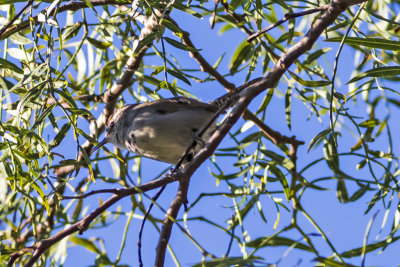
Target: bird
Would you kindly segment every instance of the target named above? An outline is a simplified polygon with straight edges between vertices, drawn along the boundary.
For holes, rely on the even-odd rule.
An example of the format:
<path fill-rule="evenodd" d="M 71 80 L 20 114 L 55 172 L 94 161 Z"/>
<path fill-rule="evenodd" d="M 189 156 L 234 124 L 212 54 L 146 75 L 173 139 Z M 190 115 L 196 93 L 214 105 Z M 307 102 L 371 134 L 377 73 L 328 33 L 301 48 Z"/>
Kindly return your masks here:
<path fill-rule="evenodd" d="M 184 162 L 190 162 L 194 155 L 208 139 L 215 130 L 217 126 L 216 121 L 212 121 L 215 115 L 220 109 L 219 105 L 204 103 L 191 98 L 181 97 L 168 98 L 137 104 L 130 104 L 118 109 L 111 115 L 106 124 L 106 129 L 105 138 L 94 147 L 91 152 L 92 153 L 107 143 L 110 143 L 120 148 L 125 149 L 142 156 L 159 161 L 173 164 L 177 164 L 185 154 Z M 208 125 L 208 127 L 198 141 L 197 133 Z M 193 145 L 192 151 L 186 155 L 186 150 Z"/>

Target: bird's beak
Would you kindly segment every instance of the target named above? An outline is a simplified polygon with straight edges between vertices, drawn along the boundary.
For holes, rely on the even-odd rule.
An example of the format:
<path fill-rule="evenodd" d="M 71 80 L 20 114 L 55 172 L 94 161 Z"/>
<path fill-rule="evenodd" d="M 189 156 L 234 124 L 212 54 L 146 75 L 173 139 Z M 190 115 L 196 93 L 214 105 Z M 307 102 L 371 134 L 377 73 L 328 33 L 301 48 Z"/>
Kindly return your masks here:
<path fill-rule="evenodd" d="M 108 142 L 107 138 L 105 138 L 92 149 L 90 153 L 91 154 L 101 147 L 107 143 L 108 143 Z"/>

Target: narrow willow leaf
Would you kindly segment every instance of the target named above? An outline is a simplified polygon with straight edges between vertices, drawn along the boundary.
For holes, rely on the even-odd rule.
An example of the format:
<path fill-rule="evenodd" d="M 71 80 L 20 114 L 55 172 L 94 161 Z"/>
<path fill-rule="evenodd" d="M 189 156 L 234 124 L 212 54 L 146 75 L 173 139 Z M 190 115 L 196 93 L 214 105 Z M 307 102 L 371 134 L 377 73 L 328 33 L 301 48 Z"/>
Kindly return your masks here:
<path fill-rule="evenodd" d="M 334 259 L 321 257 L 318 257 L 312 260 L 315 261 L 325 264 L 324 266 L 335 267 L 357 267 L 354 265 L 348 264 L 341 262 L 335 261 Z"/>
<path fill-rule="evenodd" d="M 254 198 L 254 197 L 250 199 L 243 208 L 239 211 L 241 220 L 245 220 L 244 219 L 246 216 L 256 203 L 256 202 Z"/>
<path fill-rule="evenodd" d="M 334 171 L 336 173 L 340 173 L 339 166 L 339 160 L 335 143 L 331 134 L 328 139 L 324 139 L 324 148 L 323 153 L 324 151 L 324 157 L 330 169 Z"/>
<path fill-rule="evenodd" d="M 53 148 L 59 145 L 64 138 L 68 132 L 71 126 L 71 123 L 69 122 L 65 124 L 64 124 L 60 130 L 54 138 L 49 144 L 49 146 Z"/>
<path fill-rule="evenodd" d="M 71 96 L 71 95 L 68 94 L 61 90 L 56 90 L 56 93 L 60 95 L 63 99 L 64 100 L 69 104 L 71 108 L 78 108 L 78 107 L 75 101 Z"/>
<path fill-rule="evenodd" d="M 172 6 L 179 10 L 180 10 L 194 16 L 198 18 L 202 18 L 202 15 L 201 15 L 192 9 L 187 7 L 184 5 L 178 2 L 174 2 Z"/>
<path fill-rule="evenodd" d="M 291 130 L 291 101 L 292 91 L 291 87 L 288 87 L 288 88 L 285 95 L 285 110 L 286 120 L 289 130 Z"/>
<path fill-rule="evenodd" d="M 83 24 L 80 22 L 68 26 L 62 31 L 63 35 L 62 36 L 64 40 L 67 40 L 76 36 L 79 32 L 82 27 Z"/>
<path fill-rule="evenodd" d="M 290 170 L 294 168 L 294 163 L 288 158 L 282 156 L 272 151 L 261 149 L 260 151 L 266 156 L 270 158 L 279 165 L 284 167 L 285 169 Z"/>
<path fill-rule="evenodd" d="M 294 79 L 300 84 L 304 86 L 311 87 L 321 87 L 326 86 L 331 84 L 331 81 L 325 80 L 316 81 L 308 80 L 304 80 L 298 76 L 294 73 L 290 71 L 289 72 Z"/>
<path fill-rule="evenodd" d="M 81 215 L 81 213 L 83 205 L 83 201 L 82 199 L 78 199 L 78 203 L 77 203 L 75 208 L 72 214 L 72 221 L 78 221 Z"/>
<path fill-rule="evenodd" d="M 380 125 L 380 121 L 377 119 L 371 119 L 367 120 L 359 124 L 360 127 L 368 128 L 372 128 L 378 125 Z"/>
<path fill-rule="evenodd" d="M 14 43 L 21 45 L 25 45 L 30 44 L 33 42 L 32 40 L 22 35 L 17 32 L 10 36 L 10 39 L 12 39 Z"/>
<path fill-rule="evenodd" d="M 289 201 L 290 197 L 290 191 L 288 182 L 286 178 L 282 172 L 279 168 L 271 164 L 269 166 L 271 172 L 278 178 L 279 178 L 280 182 L 282 186 L 287 200 Z"/>
<path fill-rule="evenodd" d="M 390 243 L 393 243 L 400 239 L 400 237 L 390 237 L 386 239 L 376 243 L 370 244 L 365 247 L 365 253 L 369 253 L 370 252 L 386 246 Z M 347 258 L 357 257 L 361 255 L 363 250 L 363 247 L 359 247 L 359 248 L 352 249 L 347 251 L 340 254 L 342 257 Z"/>
<path fill-rule="evenodd" d="M 236 266 L 256 266 L 253 264 L 258 262 L 260 261 L 256 259 L 261 259 L 257 257 L 252 256 L 254 257 L 243 259 L 243 257 L 232 257 L 226 258 L 214 259 L 207 261 L 202 261 L 197 264 L 195 264 L 191 267 L 215 267 Z"/>
<path fill-rule="evenodd" d="M 10 69 L 11 70 L 17 73 L 22 74 L 24 73 L 24 71 L 16 65 L 13 63 L 5 59 L 1 58 L 0 59 L 0 68 Z"/>
<path fill-rule="evenodd" d="M 331 48 L 322 48 L 324 49 L 320 49 L 307 56 L 307 57 L 303 63 L 303 64 L 307 65 L 310 64 L 317 59 L 323 55 L 331 50 Z"/>
<path fill-rule="evenodd" d="M 32 127 L 31 130 L 32 131 L 40 124 L 44 122 L 52 111 L 56 105 L 54 104 L 50 105 L 43 111 L 43 112 L 35 122 Z"/>
<path fill-rule="evenodd" d="M 397 41 L 379 38 L 365 38 L 351 37 L 347 37 L 344 41 L 345 44 L 360 46 L 364 46 L 370 48 L 375 48 L 387 50 L 398 51 L 400 50 L 400 43 Z M 325 41 L 330 42 L 338 42 L 340 43 L 342 41 L 342 37 L 333 37 L 335 38 L 330 38 L 325 40 Z"/>
<path fill-rule="evenodd" d="M 319 133 L 311 140 L 309 145 L 308 148 L 308 152 L 317 144 L 318 144 L 322 141 L 325 136 L 331 132 L 331 129 L 326 129 L 324 130 Z"/>
<path fill-rule="evenodd" d="M 179 36 L 181 35 L 183 31 L 176 25 L 168 20 L 164 18 L 164 19 L 161 20 L 161 24 L 163 25 L 173 32 Z"/>
<path fill-rule="evenodd" d="M 229 4 L 229 10 L 234 11 L 242 4 L 244 0 L 232 0 Z"/>
<path fill-rule="evenodd" d="M 243 41 L 237 48 L 234 53 L 230 62 L 229 67 L 231 73 L 235 73 L 238 69 L 241 64 L 248 61 L 253 53 L 252 54 L 253 48 L 254 48 L 252 44 L 247 42 L 248 41 Z"/>
<path fill-rule="evenodd" d="M 368 207 L 364 214 L 367 214 L 374 206 L 381 197 L 382 192 L 380 189 L 374 196 L 370 202 L 369 201 Z"/>
<path fill-rule="evenodd" d="M 136 53 L 142 49 L 142 48 L 151 44 L 158 36 L 158 32 L 154 32 L 147 35 L 141 40 L 140 40 L 138 45 L 134 50 L 135 54 Z"/>
<path fill-rule="evenodd" d="M 261 105 L 256 114 L 258 114 L 266 109 L 269 104 L 271 100 L 273 95 L 274 95 L 274 88 L 268 90 L 266 95 L 265 96 Z"/>
<path fill-rule="evenodd" d="M 360 185 L 359 191 L 358 189 L 350 198 L 349 201 L 352 202 L 356 201 L 364 195 L 369 189 L 369 184 L 365 184 L 367 185 Z"/>
<path fill-rule="evenodd" d="M 43 204 L 45 207 L 47 212 L 49 213 L 50 211 L 50 207 L 48 202 L 46 196 L 43 191 L 36 182 L 31 183 L 30 185 L 40 196 L 42 198 Z"/>
<path fill-rule="evenodd" d="M 90 159 L 89 155 L 87 154 L 85 149 L 83 149 L 80 145 L 80 150 L 86 163 L 87 167 L 88 167 L 90 176 L 93 182 L 95 182 L 95 179 L 92 165 Z M 77 172 L 79 171 L 78 169 Z"/>
<path fill-rule="evenodd" d="M 173 76 L 181 80 L 186 83 L 186 84 L 191 85 L 190 81 L 181 73 L 177 71 L 171 69 L 167 69 L 167 72 Z"/>
<path fill-rule="evenodd" d="M 90 251 L 95 252 L 93 253 L 101 254 L 101 250 L 91 241 L 87 239 L 82 238 L 75 236 L 73 236 L 68 239 L 68 240 L 73 243 L 84 247 Z"/>
<path fill-rule="evenodd" d="M 295 248 L 303 250 L 312 252 L 313 250 L 312 248 L 305 244 L 285 237 L 273 236 L 268 236 L 264 237 L 258 238 L 246 244 L 249 247 L 255 248 L 270 247 L 284 246 L 289 247 L 293 246 Z"/>
<path fill-rule="evenodd" d="M 348 84 L 352 83 L 367 77 L 377 77 L 375 78 L 382 77 L 389 77 L 396 76 L 400 75 L 400 67 L 396 66 L 392 66 L 394 67 L 380 67 L 369 70 L 358 75 L 354 77 L 348 82 L 346 83 Z"/>
<path fill-rule="evenodd" d="M 337 190 L 336 192 L 338 200 L 342 203 L 346 203 L 349 202 L 349 198 L 347 188 L 345 182 L 342 178 L 339 178 L 337 184 Z"/>
<path fill-rule="evenodd" d="M 188 51 L 197 52 L 202 50 L 200 48 L 199 50 L 193 47 L 190 47 L 175 40 L 168 37 L 163 37 L 163 39 L 171 45 L 177 48 L 186 51 Z"/>
<path fill-rule="evenodd" d="M 111 46 L 113 44 L 108 42 L 98 40 L 90 37 L 88 37 L 86 38 L 89 42 L 90 43 L 97 48 L 101 50 L 105 50 Z"/>
<path fill-rule="evenodd" d="M 90 1 L 91 0 L 84 0 L 85 4 L 91 9 L 92 9 L 92 11 L 96 13 L 98 15 L 97 11 L 96 10 Z"/>
<path fill-rule="evenodd" d="M 227 180 L 234 179 L 240 177 L 248 172 L 252 167 L 252 166 L 248 167 L 247 168 L 235 173 L 226 175 L 223 174 L 219 175 L 216 174 L 211 172 L 212 175 L 216 178 L 223 180 Z"/>

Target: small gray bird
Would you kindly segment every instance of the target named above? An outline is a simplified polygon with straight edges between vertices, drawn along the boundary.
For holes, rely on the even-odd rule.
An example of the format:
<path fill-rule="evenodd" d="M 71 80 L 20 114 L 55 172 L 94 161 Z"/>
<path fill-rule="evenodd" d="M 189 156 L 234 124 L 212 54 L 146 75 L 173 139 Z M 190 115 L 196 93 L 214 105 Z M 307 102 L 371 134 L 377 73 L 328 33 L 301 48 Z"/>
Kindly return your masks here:
<path fill-rule="evenodd" d="M 216 105 L 203 103 L 196 100 L 184 97 L 174 97 L 176 98 L 163 99 L 146 103 L 127 105 L 115 111 L 108 121 L 106 127 L 105 139 L 92 149 L 92 153 L 106 143 L 111 143 L 121 148 L 126 149 L 139 155 L 160 161 L 176 164 L 180 159 L 188 148 L 195 140 L 197 132 L 207 125 L 220 108 Z M 202 141 L 206 141 L 210 136 L 217 126 L 215 121 L 212 124 L 201 137 Z M 194 153 L 190 153 L 184 161 L 190 161 Z M 199 143 L 194 149 L 195 153 L 200 147 Z"/>

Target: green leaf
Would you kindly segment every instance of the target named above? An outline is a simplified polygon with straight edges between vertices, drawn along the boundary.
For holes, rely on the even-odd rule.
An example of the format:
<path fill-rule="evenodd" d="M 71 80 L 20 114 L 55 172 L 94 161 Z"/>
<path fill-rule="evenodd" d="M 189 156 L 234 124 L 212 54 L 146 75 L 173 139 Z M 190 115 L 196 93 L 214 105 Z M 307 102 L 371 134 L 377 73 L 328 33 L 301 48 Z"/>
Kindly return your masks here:
<path fill-rule="evenodd" d="M 175 40 L 168 37 L 163 37 L 163 39 L 169 43 L 171 45 L 177 48 L 182 50 L 196 52 L 201 51 L 201 49 L 197 49 L 192 47 L 190 47 Z"/>
<path fill-rule="evenodd" d="M 176 2 L 174 2 L 173 7 L 177 9 L 192 15 L 198 18 L 202 18 L 202 15 L 201 15 L 192 9 L 187 7 L 184 5 L 180 3 Z"/>
<path fill-rule="evenodd" d="M 32 126 L 31 131 L 33 131 L 37 126 L 45 121 L 56 105 L 55 104 L 51 104 L 53 105 L 48 106 L 39 117 Z"/>
<path fill-rule="evenodd" d="M 20 74 L 23 74 L 24 72 L 23 70 L 13 63 L 5 59 L 1 58 L 0 59 L 0 68 L 10 69 L 11 70 Z"/>
<path fill-rule="evenodd" d="M 32 40 L 22 35 L 17 32 L 17 33 L 12 34 L 10 37 L 10 39 L 12 39 L 14 43 L 21 45 L 25 45 L 33 43 L 32 42 Z"/>
<path fill-rule="evenodd" d="M 235 73 L 236 72 L 240 65 L 248 61 L 251 57 L 253 53 L 252 52 L 254 48 L 254 46 L 246 41 L 243 41 L 238 47 L 234 53 L 230 62 L 229 68 L 231 73 Z"/>
<path fill-rule="evenodd" d="M 89 8 L 93 10 L 91 11 L 93 11 L 98 15 L 97 11 L 96 10 L 90 1 L 91 0 L 84 0 L 84 1 Z"/>
<path fill-rule="evenodd" d="M 176 25 L 170 21 L 164 18 L 164 19 L 161 20 L 161 24 L 163 25 L 173 32 L 177 35 L 179 36 L 183 33 L 182 29 L 181 29 Z"/>
<path fill-rule="evenodd" d="M 95 179 L 93 169 L 89 155 L 87 154 L 85 149 L 80 146 L 80 150 L 82 154 L 87 166 L 89 170 L 89 174 L 93 182 L 95 182 Z"/>
<path fill-rule="evenodd" d="M 273 236 L 268 236 L 264 237 L 258 238 L 246 244 L 249 247 L 255 248 L 270 247 L 284 246 L 289 247 L 293 246 L 295 248 L 303 250 L 312 252 L 313 250 L 312 248 L 305 244 L 285 237 Z"/>
<path fill-rule="evenodd" d="M 158 32 L 153 32 L 147 35 L 141 40 L 140 40 L 138 45 L 134 50 L 135 53 L 139 52 L 142 48 L 151 44 L 158 36 Z"/>
<path fill-rule="evenodd" d="M 380 125 L 381 122 L 377 119 L 371 119 L 367 120 L 359 124 L 360 127 L 367 128 L 372 128 L 378 125 Z"/>
<path fill-rule="evenodd" d="M 303 63 L 303 64 L 307 65 L 310 64 L 317 59 L 323 55 L 331 50 L 331 48 L 322 48 L 324 49 L 320 49 L 307 56 L 307 57 Z"/>
<path fill-rule="evenodd" d="M 64 124 L 60 130 L 54 138 L 49 144 L 49 146 L 53 148 L 59 145 L 64 138 L 68 132 L 71 126 L 71 123 L 69 122 L 65 124 Z"/>
<path fill-rule="evenodd" d="M 341 262 L 335 261 L 334 259 L 321 257 L 316 257 L 318 258 L 313 259 L 313 261 L 317 261 L 326 265 L 323 266 L 336 267 L 355 267 L 355 265 L 348 264 Z"/>
<path fill-rule="evenodd" d="M 337 182 L 337 189 L 336 191 L 337 197 L 340 202 L 341 203 L 345 203 L 349 202 L 349 198 L 347 188 L 345 182 L 342 178 L 339 178 Z"/>
<path fill-rule="evenodd" d="M 219 175 L 216 174 L 211 172 L 211 173 L 215 178 L 223 180 L 227 180 L 234 179 L 240 177 L 248 172 L 252 167 L 252 166 L 248 167 L 247 168 L 235 173 L 226 175 L 223 174 Z"/>
<path fill-rule="evenodd" d="M 290 170 L 294 168 L 294 165 L 292 161 L 288 158 L 282 156 L 272 151 L 262 149 L 259 151 L 265 155 L 275 162 L 279 165 L 284 167 L 285 169 Z"/>
<path fill-rule="evenodd" d="M 361 247 L 349 250 L 340 254 L 342 257 L 347 258 L 357 257 L 361 255 L 363 250 L 364 249 L 365 249 L 365 253 L 369 253 L 370 252 L 386 246 L 391 243 L 393 243 L 400 239 L 400 237 L 388 237 L 387 239 L 383 240 L 382 241 L 367 245 L 365 248 Z"/>
<path fill-rule="evenodd" d="M 324 139 L 324 147 L 323 151 L 324 153 L 324 157 L 330 169 L 334 171 L 335 175 L 336 173 L 340 173 L 339 166 L 339 160 L 336 146 L 332 135 L 330 135 L 328 139 Z"/>
<path fill-rule="evenodd" d="M 240 5 L 243 3 L 243 0 L 232 0 L 229 4 L 229 10 L 231 11 L 235 11 L 239 6 Z"/>
<path fill-rule="evenodd" d="M 254 266 L 253 262 L 258 262 L 257 257 L 252 257 L 247 259 L 243 259 L 243 257 L 231 257 L 227 258 L 213 259 L 209 261 L 203 261 L 197 264 L 193 265 L 193 267 L 218 267 L 237 266 Z"/>
<path fill-rule="evenodd" d="M 263 101 L 258 110 L 256 113 L 257 114 L 258 114 L 265 110 L 268 106 L 274 94 L 274 88 L 272 88 L 268 90 L 267 93 L 264 98 Z"/>
<path fill-rule="evenodd" d="M 92 45 L 101 50 L 105 50 L 111 46 L 113 44 L 108 42 L 102 41 L 100 41 L 90 37 L 87 37 L 87 39 Z"/>
<path fill-rule="evenodd" d="M 309 146 L 308 147 L 308 152 L 317 144 L 318 144 L 322 141 L 325 136 L 331 132 L 331 129 L 329 128 L 327 129 L 326 129 L 317 134 L 310 142 Z"/>
<path fill-rule="evenodd" d="M 81 28 L 83 24 L 80 22 L 79 22 L 72 25 L 68 25 L 63 31 L 63 39 L 66 40 L 67 40 L 76 36 Z"/>
<path fill-rule="evenodd" d="M 279 180 L 282 186 L 287 200 L 289 201 L 290 197 L 290 191 L 288 182 L 286 178 L 280 169 L 272 164 L 269 164 L 269 169 Z"/>
<path fill-rule="evenodd" d="M 369 184 L 365 184 L 367 185 L 360 185 L 359 191 L 358 189 L 350 198 L 349 201 L 352 202 L 356 201 L 357 200 L 363 196 L 369 189 Z"/>
<path fill-rule="evenodd" d="M 100 249 L 91 241 L 87 239 L 82 238 L 75 236 L 73 236 L 69 238 L 69 241 L 73 243 L 84 247 L 88 249 L 88 250 L 93 252 L 97 254 L 101 254 L 102 253 Z"/>
<path fill-rule="evenodd" d="M 327 80 L 323 81 L 325 80 L 316 81 L 310 80 L 304 80 L 292 72 L 288 70 L 292 77 L 300 84 L 307 87 L 321 87 L 326 86 L 331 84 L 331 81 Z"/>
<path fill-rule="evenodd" d="M 364 46 L 370 48 L 375 48 L 387 50 L 398 51 L 400 50 L 400 42 L 386 39 L 378 38 L 365 38 L 351 37 L 347 37 L 344 41 L 345 44 L 360 46 Z M 330 38 L 325 40 L 325 41 L 330 42 L 339 42 L 339 44 L 342 40 L 342 37 L 333 37 L 335 38 Z"/>
<path fill-rule="evenodd" d="M 364 214 L 367 214 L 374 206 L 377 202 L 377 201 L 381 199 L 382 192 L 380 189 L 374 196 L 370 202 L 369 201 L 368 207 Z"/>
<path fill-rule="evenodd" d="M 177 78 L 181 80 L 186 83 L 186 84 L 191 85 L 190 81 L 181 73 L 177 71 L 171 69 L 167 69 L 167 72 Z"/>
<path fill-rule="evenodd" d="M 292 91 L 291 87 L 288 87 L 288 88 L 285 95 L 285 114 L 286 120 L 289 130 L 291 130 L 291 101 Z"/>
<path fill-rule="evenodd" d="M 400 75 L 400 67 L 396 66 L 392 66 L 394 67 L 380 67 L 369 70 L 358 75 L 352 78 L 347 84 L 349 84 L 367 77 L 390 77 Z"/>

